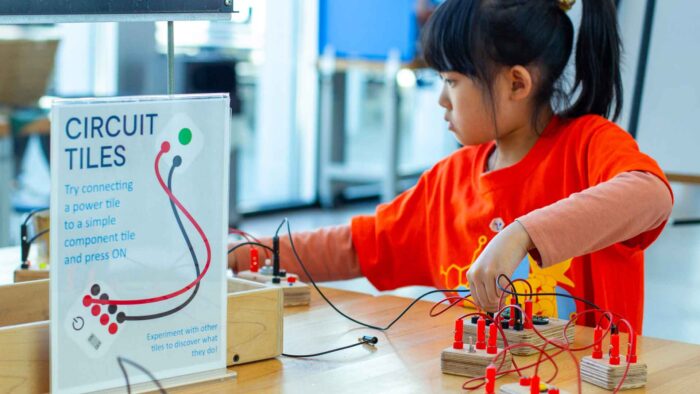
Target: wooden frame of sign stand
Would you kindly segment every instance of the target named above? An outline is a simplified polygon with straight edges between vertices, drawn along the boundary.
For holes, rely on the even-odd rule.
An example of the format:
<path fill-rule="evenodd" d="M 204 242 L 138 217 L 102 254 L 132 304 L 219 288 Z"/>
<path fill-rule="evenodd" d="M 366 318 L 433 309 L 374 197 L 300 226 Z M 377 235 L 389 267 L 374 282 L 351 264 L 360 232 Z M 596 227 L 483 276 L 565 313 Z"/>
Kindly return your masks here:
<path fill-rule="evenodd" d="M 49 392 L 50 388 L 49 317 L 49 280 L 39 280 L 0 286 L 0 368 L 3 372 L 3 376 L 0 380 L 0 392 L 24 393 Z M 228 279 L 227 314 L 227 366 L 231 366 L 278 357 L 283 351 L 283 293 L 281 288 L 241 279 Z"/>

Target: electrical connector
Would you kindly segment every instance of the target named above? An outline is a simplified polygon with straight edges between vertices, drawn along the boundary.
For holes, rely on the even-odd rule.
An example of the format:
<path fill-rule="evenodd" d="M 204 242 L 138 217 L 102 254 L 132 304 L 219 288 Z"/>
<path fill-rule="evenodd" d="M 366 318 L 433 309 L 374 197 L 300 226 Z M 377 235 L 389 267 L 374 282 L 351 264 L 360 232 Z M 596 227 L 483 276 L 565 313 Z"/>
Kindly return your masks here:
<path fill-rule="evenodd" d="M 363 336 L 359 338 L 358 337 L 358 342 L 366 344 L 366 345 L 374 347 L 378 342 L 378 338 L 375 336 Z"/>
<path fill-rule="evenodd" d="M 592 358 L 597 359 L 602 359 L 602 335 L 603 331 L 601 327 L 598 325 L 594 330 L 594 340 L 595 344 L 594 345 L 592 354 Z"/>
<path fill-rule="evenodd" d="M 612 333 L 610 339 L 610 365 L 620 365 L 619 346 L 619 333 Z"/>
<path fill-rule="evenodd" d="M 494 394 L 495 392 L 496 369 L 496 367 L 492 364 L 490 364 L 486 369 L 485 394 Z"/>
<path fill-rule="evenodd" d="M 526 387 L 530 386 L 531 380 L 531 378 L 527 376 L 521 376 L 519 382 L 520 386 Z"/>
<path fill-rule="evenodd" d="M 636 363 L 637 361 L 637 339 L 636 335 L 632 335 L 632 333 L 629 333 L 629 345 L 627 361 L 630 363 Z"/>
<path fill-rule="evenodd" d="M 273 271 L 273 276 L 275 277 L 279 277 L 280 275 L 280 259 L 279 242 L 279 238 L 276 234 L 272 239 Z"/>
<path fill-rule="evenodd" d="M 253 248 L 250 249 L 250 271 L 256 274 L 259 270 L 259 253 L 257 249 L 253 247 Z"/>
<path fill-rule="evenodd" d="M 477 321 L 477 330 L 476 349 L 480 350 L 484 350 L 486 349 L 485 326 L 485 320 L 483 317 L 479 317 Z"/>
<path fill-rule="evenodd" d="M 532 300 L 529 299 L 525 301 L 525 320 L 523 324 L 524 328 L 527 329 L 532 329 L 533 327 L 533 305 Z"/>
<path fill-rule="evenodd" d="M 487 354 L 496 354 L 497 352 L 497 326 L 496 324 L 492 324 L 489 328 L 489 334 L 487 350 Z"/>
<path fill-rule="evenodd" d="M 540 392 L 540 379 L 538 375 L 535 375 L 531 377 L 530 384 L 530 394 L 539 394 Z"/>
<path fill-rule="evenodd" d="M 463 339 L 463 323 L 462 319 L 456 319 L 455 322 L 454 336 L 453 349 L 462 349 L 464 348 Z"/>

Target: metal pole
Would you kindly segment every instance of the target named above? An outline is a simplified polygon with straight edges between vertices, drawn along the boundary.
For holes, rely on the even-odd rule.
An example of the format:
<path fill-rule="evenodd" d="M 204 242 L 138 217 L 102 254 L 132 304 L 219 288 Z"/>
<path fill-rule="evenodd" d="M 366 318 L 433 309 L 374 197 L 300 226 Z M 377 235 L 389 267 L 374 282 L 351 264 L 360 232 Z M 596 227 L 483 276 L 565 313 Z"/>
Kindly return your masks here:
<path fill-rule="evenodd" d="M 167 93 L 170 95 L 174 94 L 174 37 L 174 21 L 168 21 L 168 52 L 167 56 L 168 68 L 168 72 L 167 76 L 168 78 L 168 82 Z"/>
<path fill-rule="evenodd" d="M 628 130 L 633 137 L 636 138 L 638 131 L 646 74 L 648 66 L 649 51 L 655 13 L 656 0 L 647 0 L 642 35 L 642 39 L 637 66 L 637 71 L 632 102 L 631 112 Z"/>

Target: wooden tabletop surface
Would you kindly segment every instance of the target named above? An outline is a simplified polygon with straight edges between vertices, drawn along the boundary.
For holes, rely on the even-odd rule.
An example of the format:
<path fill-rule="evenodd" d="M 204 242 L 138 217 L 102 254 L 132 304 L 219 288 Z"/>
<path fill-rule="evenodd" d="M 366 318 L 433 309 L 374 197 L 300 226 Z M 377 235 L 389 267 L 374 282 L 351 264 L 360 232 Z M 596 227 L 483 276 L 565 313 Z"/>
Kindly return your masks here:
<path fill-rule="evenodd" d="M 311 359 L 282 358 L 229 368 L 239 374 L 235 379 L 200 384 L 169 391 L 188 393 L 234 392 L 239 393 L 278 392 L 308 392 L 331 393 L 356 392 L 365 393 L 408 392 L 465 392 L 460 388 L 467 378 L 442 374 L 440 368 L 440 352 L 451 344 L 454 319 L 465 311 L 455 308 L 436 318 L 429 318 L 428 313 L 432 303 L 420 302 L 388 332 L 382 333 L 358 327 L 333 311 L 317 294 L 312 292 L 311 306 L 286 308 L 285 317 L 285 352 L 293 354 L 309 354 L 354 343 L 361 335 L 376 335 L 380 340 L 375 350 L 359 347 Z M 700 346 L 651 338 L 639 338 L 639 359 L 648 365 L 648 382 L 646 388 L 626 391 L 624 393 L 684 393 L 697 392 L 700 381 Z M 327 294 L 339 308 L 357 319 L 376 325 L 386 325 L 412 300 L 391 296 L 376 297 L 360 293 L 327 289 Z M 571 393 L 577 392 L 576 367 L 569 356 L 563 354 L 555 358 L 559 366 L 559 372 L 552 384 Z M 592 329 L 577 326 L 575 344 L 582 345 L 592 343 Z M 593 385 L 582 383 L 582 393 L 610 393 Z M 551 365 L 542 364 L 540 376 L 547 379 L 553 372 Z M 497 386 L 517 381 L 517 376 L 512 375 L 497 380 Z M 536 356 L 515 358 L 523 364 Z M 579 359 L 589 353 L 576 355 Z"/>

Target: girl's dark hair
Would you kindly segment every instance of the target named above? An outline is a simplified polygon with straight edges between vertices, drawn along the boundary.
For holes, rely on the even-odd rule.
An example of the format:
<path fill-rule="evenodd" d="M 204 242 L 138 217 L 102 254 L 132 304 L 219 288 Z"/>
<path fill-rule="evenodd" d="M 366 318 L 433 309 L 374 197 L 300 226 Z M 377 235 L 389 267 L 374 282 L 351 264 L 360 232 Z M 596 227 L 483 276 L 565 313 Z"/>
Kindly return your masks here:
<path fill-rule="evenodd" d="M 562 116 L 571 118 L 589 114 L 596 114 L 617 120 L 622 106 L 622 85 L 620 73 L 620 58 L 621 46 L 614 2 L 610 0 L 583 0 L 583 13 L 576 50 L 574 86 L 567 92 L 561 88 L 561 77 L 571 55 L 575 29 L 567 13 L 560 8 L 558 0 L 446 0 L 433 14 L 424 31 L 422 47 L 427 64 L 440 72 L 452 71 L 461 73 L 482 83 L 490 97 L 492 84 L 499 66 L 534 66 L 536 110 L 552 104 L 553 100 L 564 100 L 567 104 L 572 96 L 578 95 L 573 103 L 561 111 Z"/>

